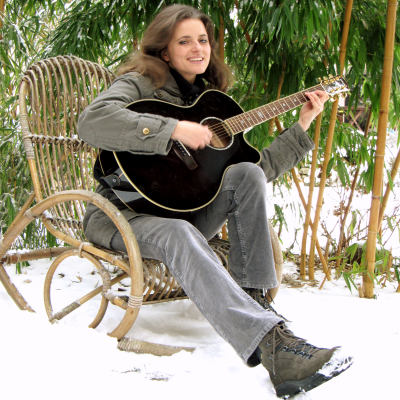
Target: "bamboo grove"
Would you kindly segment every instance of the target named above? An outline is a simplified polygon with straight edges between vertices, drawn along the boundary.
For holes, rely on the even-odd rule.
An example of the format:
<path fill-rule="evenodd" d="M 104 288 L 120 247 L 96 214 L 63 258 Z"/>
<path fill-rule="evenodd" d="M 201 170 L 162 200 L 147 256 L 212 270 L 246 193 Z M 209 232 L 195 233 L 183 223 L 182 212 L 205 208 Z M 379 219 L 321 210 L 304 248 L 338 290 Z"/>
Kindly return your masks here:
<path fill-rule="evenodd" d="M 300 193 L 303 205 L 294 205 L 307 228 L 297 238 L 302 247 L 300 275 L 305 279 L 313 279 L 315 256 L 321 261 L 327 279 L 331 279 L 331 268 L 346 273 L 342 266 L 355 250 L 352 244 L 356 238 L 368 242 L 362 263 L 351 271 L 365 274 L 363 296 L 372 297 L 371 285 L 376 278 L 376 256 L 387 264 L 390 254 L 376 255 L 377 244 L 385 232 L 394 232 L 399 221 L 400 212 L 386 215 L 385 210 L 396 176 L 400 161 L 400 152 L 389 166 L 383 163 L 387 127 L 397 129 L 397 117 L 400 112 L 400 46 L 400 31 L 397 1 L 355 0 L 267 0 L 263 1 L 235 0 L 172 1 L 168 0 L 115 0 L 107 2 L 96 0 L 0 0 L 0 158 L 0 229 L 4 233 L 17 211 L 33 191 L 19 133 L 17 95 L 20 74 L 33 62 L 46 57 L 69 54 L 93 61 L 112 69 L 131 51 L 137 49 L 144 29 L 161 7 L 175 3 L 185 3 L 200 8 L 212 18 L 215 24 L 220 54 L 233 69 L 235 82 L 229 93 L 245 109 L 251 109 L 314 85 L 319 77 L 342 73 L 352 90 L 344 109 L 336 101 L 329 105 L 309 130 L 317 145 L 315 151 L 300 165 L 274 183 L 274 191 L 278 196 L 282 187 L 296 186 L 301 192 L 298 172 L 303 167 L 311 167 L 309 194 L 307 199 Z M 348 189 L 336 217 L 340 233 L 338 237 L 330 237 L 329 231 L 318 219 L 325 185 L 334 173 L 341 187 Z M 257 127 L 247 134 L 247 139 L 258 148 L 266 147 L 281 130 L 298 119 L 297 113 L 289 113 Z M 52 240 L 38 222 L 15 245 L 20 248 L 36 248 Z M 371 194 L 372 201 L 370 215 L 360 215 L 352 207 L 353 196 L 357 191 Z M 280 235 L 289 223 L 282 207 L 276 205 L 273 221 Z M 369 219 L 369 228 L 356 233 L 361 218 Z M 358 124 L 349 124 L 358 108 L 364 109 Z M 328 239 L 325 250 L 320 247 L 321 229 Z M 318 196 L 317 210 L 311 210 L 311 196 Z M 347 273 L 349 287 L 353 286 L 352 273 Z M 333 261 L 326 260 L 329 246 Z M 311 246 L 307 248 L 307 234 L 311 239 Z"/>

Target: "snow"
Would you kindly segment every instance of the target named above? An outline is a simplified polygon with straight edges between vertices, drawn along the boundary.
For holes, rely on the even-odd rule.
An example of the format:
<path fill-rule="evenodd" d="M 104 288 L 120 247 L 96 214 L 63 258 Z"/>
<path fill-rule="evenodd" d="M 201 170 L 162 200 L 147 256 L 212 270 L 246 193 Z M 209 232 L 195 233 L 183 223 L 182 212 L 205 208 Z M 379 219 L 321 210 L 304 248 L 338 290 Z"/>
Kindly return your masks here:
<path fill-rule="evenodd" d="M 46 400 L 80 399 L 93 398 L 97 400 L 147 398 L 175 399 L 183 396 L 189 399 L 276 399 L 275 392 L 265 369 L 261 366 L 252 369 L 243 364 L 232 348 L 220 338 L 191 301 L 187 300 L 143 306 L 135 323 L 126 336 L 158 343 L 198 348 L 192 353 L 181 352 L 170 357 L 162 357 L 118 351 L 116 339 L 106 336 L 118 325 L 124 313 L 122 309 L 110 305 L 101 324 L 94 330 L 87 327 L 96 315 L 100 302 L 99 295 L 54 325 L 48 322 L 43 302 L 43 281 L 52 261 L 39 260 L 31 262 L 21 275 L 15 275 L 15 265 L 6 266 L 7 273 L 36 313 L 19 310 L 0 284 L 0 314 L 2 318 L 0 333 L 0 391 L 2 399 L 23 400 L 28 398 Z M 294 288 L 284 284 L 280 289 L 274 305 L 276 310 L 290 320 L 289 327 L 295 334 L 320 347 L 342 346 L 341 353 L 355 357 L 355 362 L 347 371 L 312 391 L 296 395 L 297 400 L 350 400 L 399 399 L 398 389 L 400 349 L 400 293 L 396 293 L 398 282 L 386 282 L 386 287 L 375 286 L 376 299 L 360 299 L 356 290 L 350 292 L 343 279 L 327 281 L 320 291 L 319 286 L 324 277 L 321 271 L 316 270 L 317 286 L 306 283 L 301 287 Z M 58 311 L 100 285 L 102 280 L 88 260 L 70 257 L 59 265 L 53 279 L 51 297 L 54 312 Z M 274 211 L 274 203 L 279 203 L 291 225 L 281 235 L 283 249 L 295 244 L 291 252 L 299 254 L 302 230 L 295 237 L 295 230 L 301 228 L 305 214 L 296 190 L 284 191 L 279 199 L 271 193 L 269 198 L 270 216 Z M 341 188 L 325 188 L 321 219 L 334 238 L 338 237 L 338 227 L 333 212 L 345 195 Z M 356 194 L 353 209 L 364 215 L 371 205 L 370 196 Z M 400 257 L 398 228 L 393 235 L 384 237 L 385 246 L 392 249 L 395 256 Z M 395 193 L 391 195 L 386 213 L 390 214 L 399 202 L 400 191 L 399 184 L 395 182 Z M 296 275 L 296 266 L 288 261 L 284 266 L 284 275 Z M 112 288 L 128 289 L 129 280 L 125 279 Z M 325 245 L 324 231 L 319 231 L 318 236 L 321 246 Z M 305 199 L 308 194 L 307 186 L 302 186 Z M 314 211 L 318 189 L 314 190 Z M 366 216 L 361 224 L 365 227 L 368 223 Z"/>
<path fill-rule="evenodd" d="M 31 262 L 22 275 L 15 275 L 15 265 L 5 267 L 8 273 L 27 301 L 35 309 L 36 314 L 18 310 L 2 286 L 0 286 L 0 310 L 2 317 L 2 328 L 0 332 L 0 351 L 2 358 L 0 369 L 2 398 L 18 400 L 27 398 L 54 399 L 85 398 L 108 399 L 112 396 L 122 398 L 136 398 L 140 395 L 155 398 L 174 399 L 181 394 L 190 399 L 251 398 L 275 399 L 275 394 L 267 372 L 262 366 L 250 369 L 243 364 L 231 347 L 220 338 L 190 300 L 143 306 L 135 323 L 127 336 L 159 343 L 197 347 L 194 353 L 181 352 L 170 357 L 161 357 L 117 351 L 117 340 L 106 335 L 119 323 L 124 311 L 110 305 L 103 321 L 96 330 L 87 328 L 97 311 L 99 296 L 72 313 L 57 324 L 51 325 L 47 319 L 42 298 L 44 276 L 51 263 L 47 259 Z M 312 391 L 297 395 L 297 399 L 365 399 L 396 398 L 398 373 L 397 361 L 400 356 L 400 321 L 396 313 L 400 306 L 400 294 L 396 293 L 397 282 L 389 282 L 385 288 L 376 287 L 377 300 L 360 299 L 356 293 L 350 293 L 343 280 L 325 282 L 322 290 L 307 284 L 300 288 L 281 287 L 274 307 L 291 321 L 290 329 L 314 345 L 325 347 L 342 346 L 342 351 L 355 357 L 354 365 L 346 372 Z M 100 280 L 90 263 L 77 257 L 68 259 L 56 270 L 52 294 L 53 309 L 58 310 L 96 287 Z M 285 263 L 284 273 L 293 274 L 296 268 L 293 264 Z M 320 282 L 324 275 L 317 271 L 316 277 Z"/>

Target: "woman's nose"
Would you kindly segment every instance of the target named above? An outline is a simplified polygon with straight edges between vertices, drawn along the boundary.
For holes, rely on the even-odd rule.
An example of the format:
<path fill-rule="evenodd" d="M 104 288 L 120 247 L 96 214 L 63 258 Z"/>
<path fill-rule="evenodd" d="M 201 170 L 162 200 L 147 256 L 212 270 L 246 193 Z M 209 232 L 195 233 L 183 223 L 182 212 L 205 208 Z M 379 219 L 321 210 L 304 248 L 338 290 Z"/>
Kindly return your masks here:
<path fill-rule="evenodd" d="M 200 51 L 201 49 L 200 43 L 196 41 L 195 43 L 194 41 L 194 44 L 192 48 L 193 51 Z"/>

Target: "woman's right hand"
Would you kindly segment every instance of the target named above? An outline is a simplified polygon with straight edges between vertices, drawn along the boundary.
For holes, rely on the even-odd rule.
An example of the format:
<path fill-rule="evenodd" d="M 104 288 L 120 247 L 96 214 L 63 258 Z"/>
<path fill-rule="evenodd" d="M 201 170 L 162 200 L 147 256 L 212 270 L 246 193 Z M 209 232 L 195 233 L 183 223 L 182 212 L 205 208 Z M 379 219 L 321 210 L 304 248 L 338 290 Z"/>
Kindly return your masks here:
<path fill-rule="evenodd" d="M 206 145 L 210 144 L 212 137 L 212 133 L 207 126 L 201 125 L 200 124 L 188 121 L 179 121 L 174 130 L 170 138 L 174 140 L 179 140 L 181 143 L 194 150 L 203 149 Z"/>

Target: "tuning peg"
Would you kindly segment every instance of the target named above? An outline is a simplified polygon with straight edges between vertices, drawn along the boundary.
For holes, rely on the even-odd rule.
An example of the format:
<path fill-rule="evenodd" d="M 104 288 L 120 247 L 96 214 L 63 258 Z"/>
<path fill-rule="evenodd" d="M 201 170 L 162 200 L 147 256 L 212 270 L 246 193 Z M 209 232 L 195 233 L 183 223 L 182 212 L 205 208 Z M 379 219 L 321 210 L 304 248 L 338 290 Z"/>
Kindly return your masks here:
<path fill-rule="evenodd" d="M 334 78 L 332 74 L 329 74 L 329 78 L 331 79 Z"/>
<path fill-rule="evenodd" d="M 344 98 L 348 97 L 347 96 L 347 93 L 343 92 L 342 94 L 341 92 L 341 97 Z"/>
<path fill-rule="evenodd" d="M 324 80 L 328 80 L 328 77 L 324 76 L 323 78 Z"/>
<path fill-rule="evenodd" d="M 322 82 L 322 78 L 320 77 L 318 77 L 319 84 L 320 83 Z"/>

